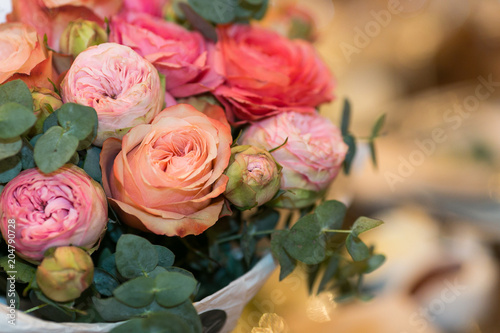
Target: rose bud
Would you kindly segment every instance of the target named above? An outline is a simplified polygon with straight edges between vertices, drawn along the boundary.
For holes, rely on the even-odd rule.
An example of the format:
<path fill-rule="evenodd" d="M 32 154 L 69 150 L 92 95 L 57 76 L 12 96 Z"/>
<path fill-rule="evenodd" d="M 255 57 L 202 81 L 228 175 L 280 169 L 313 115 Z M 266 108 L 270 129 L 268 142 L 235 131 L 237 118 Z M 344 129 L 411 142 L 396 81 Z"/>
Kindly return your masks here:
<path fill-rule="evenodd" d="M 273 198 L 280 188 L 281 172 L 281 166 L 277 165 L 275 160 L 268 151 L 249 145 L 232 147 L 231 151 L 232 155 L 228 167 L 225 172 L 229 179 L 224 195 L 228 200 L 240 209 L 248 209 L 265 204 Z"/>
<path fill-rule="evenodd" d="M 23 171 L 6 185 L 0 195 L 0 227 L 4 240 L 8 240 L 10 221 L 15 220 L 15 246 L 17 255 L 32 262 L 39 262 L 48 248 L 72 245 L 91 249 L 96 245 L 102 236 L 108 221 L 106 196 L 101 186 L 86 174 L 83 170 L 72 164 L 68 164 L 50 174 L 44 174 L 36 168 Z"/>
<path fill-rule="evenodd" d="M 30 135 L 34 136 L 43 132 L 43 124 L 46 118 L 54 111 L 60 108 L 63 104 L 61 98 L 54 91 L 44 88 L 40 88 L 36 87 L 29 90 L 32 92 L 33 104 L 33 110 L 36 117 L 37 115 L 37 120 L 34 126 L 30 131 Z"/>
<path fill-rule="evenodd" d="M 62 99 L 66 103 L 71 102 L 92 107 L 96 110 L 98 117 L 98 131 L 97 136 L 93 143 L 101 147 L 105 139 L 112 137 L 121 139 L 131 128 L 141 124 L 148 124 L 160 111 L 164 102 L 164 92 L 161 86 L 159 74 L 152 64 L 127 46 L 111 43 L 104 43 L 89 48 L 81 53 L 76 58 L 61 84 Z"/>
<path fill-rule="evenodd" d="M 52 254 L 44 258 L 42 262 L 38 267 L 36 273 L 36 281 L 45 296 L 57 302 L 65 302 L 73 300 L 79 297 L 83 291 L 87 289 L 91 284 L 93 280 L 94 267 L 92 259 L 87 252 L 77 247 L 71 246 L 57 247 Z"/>
<path fill-rule="evenodd" d="M 253 145 L 268 150 L 275 148 L 281 145 L 287 140 L 286 144 L 272 152 L 273 158 L 282 166 L 281 189 L 287 191 L 272 203 L 279 207 L 292 208 L 302 208 L 311 205 L 323 195 L 327 188 L 335 178 L 342 166 L 348 147 L 344 142 L 339 129 L 327 119 L 316 113 L 306 114 L 295 112 L 285 112 L 252 124 L 243 134 L 240 141 L 244 144 Z"/>
<path fill-rule="evenodd" d="M 101 44 L 107 42 L 107 35 L 104 29 L 99 26 L 96 22 L 79 19 L 78 20 L 70 22 L 63 32 L 60 38 L 60 52 L 67 54 L 71 54 L 75 57 L 88 48 L 88 47 Z"/>

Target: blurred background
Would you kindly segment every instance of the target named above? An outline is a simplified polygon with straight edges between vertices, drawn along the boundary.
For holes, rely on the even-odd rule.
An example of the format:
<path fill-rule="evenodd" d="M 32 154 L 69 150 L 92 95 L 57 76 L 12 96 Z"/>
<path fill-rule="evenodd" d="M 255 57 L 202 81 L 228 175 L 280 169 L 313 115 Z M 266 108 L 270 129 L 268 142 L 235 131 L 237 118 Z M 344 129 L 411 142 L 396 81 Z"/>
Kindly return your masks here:
<path fill-rule="evenodd" d="M 360 142 L 357 170 L 347 179 L 336 179 L 329 198 L 346 197 L 351 199 L 349 214 L 354 217 L 362 215 L 383 219 L 386 225 L 368 233 L 362 238 L 388 257 L 381 269 L 367 276 L 365 287 L 377 297 L 370 301 L 336 305 L 331 294 L 308 296 L 305 275 L 297 271 L 279 284 L 277 271 L 246 309 L 235 332 L 272 333 L 289 332 L 383 333 L 441 332 L 446 333 L 500 333 L 500 111 L 500 0 L 273 0 L 264 24 L 285 34 L 294 34 L 313 39 L 317 48 L 337 79 L 336 100 L 320 110 L 338 124 L 344 98 L 350 99 L 353 111 L 352 132 L 359 138 L 368 137 L 374 122 L 382 113 L 388 115 L 383 137 L 377 140 L 378 168 L 374 168 L 367 157 L 367 148 Z"/>

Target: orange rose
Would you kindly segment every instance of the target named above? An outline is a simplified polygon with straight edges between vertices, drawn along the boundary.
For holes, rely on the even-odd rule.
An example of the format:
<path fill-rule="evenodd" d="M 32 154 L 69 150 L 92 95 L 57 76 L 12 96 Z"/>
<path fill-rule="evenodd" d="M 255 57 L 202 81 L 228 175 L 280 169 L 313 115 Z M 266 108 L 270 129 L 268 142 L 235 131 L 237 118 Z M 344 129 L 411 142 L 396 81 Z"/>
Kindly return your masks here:
<path fill-rule="evenodd" d="M 198 235 L 214 224 L 218 219 L 224 205 L 222 196 L 229 178 L 223 173 L 228 165 L 231 153 L 230 148 L 232 137 L 222 109 L 213 105 L 206 107 L 208 112 L 214 119 L 186 104 L 180 104 L 167 108 L 157 115 L 151 124 L 139 125 L 133 128 L 123 137 L 123 141 L 116 139 L 109 139 L 104 142 L 101 155 L 101 166 L 103 173 L 103 186 L 112 204 L 119 214 L 122 221 L 136 228 L 170 236 Z"/>
<path fill-rule="evenodd" d="M 6 23 L 0 25 L 0 84 L 10 80 L 21 79 L 27 83 L 29 87 L 40 86 L 38 87 L 53 88 L 47 78 L 54 80 L 54 75 L 51 63 L 51 54 L 43 46 L 34 28 L 20 23 Z"/>

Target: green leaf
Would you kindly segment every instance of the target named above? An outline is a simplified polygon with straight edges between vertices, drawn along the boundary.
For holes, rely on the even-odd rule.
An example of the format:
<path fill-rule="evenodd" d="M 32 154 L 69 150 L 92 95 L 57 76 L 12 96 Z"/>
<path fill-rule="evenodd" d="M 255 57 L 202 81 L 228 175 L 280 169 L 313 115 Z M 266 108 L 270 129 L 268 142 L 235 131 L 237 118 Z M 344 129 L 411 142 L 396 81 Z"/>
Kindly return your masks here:
<path fill-rule="evenodd" d="M 86 106 L 73 103 L 66 103 L 56 111 L 58 122 L 67 132 L 75 137 L 79 140 L 85 140 L 88 136 L 92 134 L 98 122 L 96 111 L 91 107 Z"/>
<path fill-rule="evenodd" d="M 334 256 L 330 258 L 324 272 L 321 280 L 318 287 L 317 294 L 319 294 L 326 289 L 327 286 L 333 279 L 338 270 L 339 266 L 339 258 Z"/>
<path fill-rule="evenodd" d="M 125 304 L 136 308 L 140 308 L 144 307 L 148 305 L 154 300 L 155 294 L 155 279 L 143 276 L 135 278 L 124 283 L 114 290 L 113 294 L 115 298 Z"/>
<path fill-rule="evenodd" d="M 6 183 L 12 180 L 13 179 L 21 172 L 22 168 L 22 164 L 21 159 L 17 154 L 6 159 L 3 159 L 0 164 L 0 183 Z"/>
<path fill-rule="evenodd" d="M 54 126 L 58 126 L 57 113 L 59 111 L 54 111 L 56 112 L 51 113 L 45 120 L 43 124 L 43 131 L 44 133 L 48 131 L 50 128 Z"/>
<path fill-rule="evenodd" d="M 23 283 L 28 283 L 32 281 L 35 276 L 36 268 L 30 264 L 20 258 L 16 256 L 14 260 L 9 260 L 8 256 L 0 257 L 0 265 L 6 272 L 11 271 L 15 271 L 16 273 L 15 275 L 16 281 L 19 281 Z"/>
<path fill-rule="evenodd" d="M 144 328 L 142 332 L 157 333 L 185 333 L 190 331 L 188 324 L 184 321 L 182 317 L 167 312 L 163 312 L 154 313 L 147 317 L 142 319 L 142 327 Z"/>
<path fill-rule="evenodd" d="M 123 234 L 118 241 L 115 256 L 117 271 L 124 277 L 130 279 L 144 275 L 154 270 L 158 263 L 158 254 L 154 246 L 150 242 L 143 238 L 132 234 Z"/>
<path fill-rule="evenodd" d="M 10 157 L 15 155 L 21 150 L 23 143 L 20 137 L 18 136 L 12 138 L 6 139 L 0 139 L 0 160 Z"/>
<path fill-rule="evenodd" d="M 33 147 L 30 143 L 30 142 L 23 138 L 23 145 L 21 151 L 21 155 L 22 167 L 24 170 L 28 169 L 35 168 L 34 154 Z"/>
<path fill-rule="evenodd" d="M 23 106 L 29 110 L 33 110 L 33 102 L 32 95 L 29 89 L 25 83 L 21 80 L 15 80 L 5 83 L 0 86 L 0 105 L 11 102 L 17 103 Z"/>
<path fill-rule="evenodd" d="M 309 214 L 299 219 L 297 223 L 292 227 L 284 243 L 284 246 L 288 254 L 292 257 L 304 263 L 311 265 L 317 264 L 321 262 L 325 259 L 325 249 L 326 243 L 324 234 L 323 234 L 321 226 L 313 214 Z"/>
<path fill-rule="evenodd" d="M 365 271 L 366 274 L 373 272 L 381 266 L 382 266 L 386 259 L 386 258 L 384 255 L 378 254 L 370 257 L 367 261 L 367 268 Z"/>
<path fill-rule="evenodd" d="M 135 316 L 141 316 L 146 315 L 151 312 L 160 311 L 164 309 L 155 302 L 154 301 L 146 307 L 140 308 L 136 308 L 128 306 L 119 301 L 113 297 L 111 297 L 104 299 L 100 299 L 93 296 L 92 300 L 95 307 L 98 312 L 105 321 L 115 322 L 129 319 Z"/>
<path fill-rule="evenodd" d="M 197 311 L 190 300 L 186 300 L 186 301 L 175 307 L 168 308 L 164 308 L 164 311 L 178 316 L 182 318 L 185 323 L 187 323 L 190 329 L 189 331 L 186 331 L 186 333 L 202 333 L 202 326 L 200 318 Z"/>
<path fill-rule="evenodd" d="M 385 123 L 386 118 L 386 114 L 382 114 L 377 120 L 375 123 L 373 129 L 372 127 L 372 132 L 370 138 L 372 140 L 378 137 Z"/>
<path fill-rule="evenodd" d="M 326 201 L 321 204 L 315 209 L 314 213 L 316 216 L 316 218 L 323 230 L 330 229 L 339 229 L 342 227 L 344 218 L 346 213 L 346 206 L 342 203 L 338 201 L 334 200 L 329 200 L 331 201 Z"/>
<path fill-rule="evenodd" d="M 102 178 L 102 172 L 99 164 L 100 160 L 100 155 L 101 149 L 97 147 L 91 146 L 93 147 L 88 148 L 86 152 L 86 156 L 83 165 L 83 170 L 91 177 L 98 182 L 101 182 Z"/>
<path fill-rule="evenodd" d="M 156 288 L 156 301 L 161 305 L 167 307 L 172 307 L 180 304 L 188 299 L 197 287 L 197 281 L 180 273 L 167 271 L 160 274 L 155 278 Z"/>
<path fill-rule="evenodd" d="M 76 151 L 78 144 L 78 139 L 71 135 L 65 133 L 63 127 L 55 126 L 50 128 L 47 132 L 40 137 L 36 143 L 34 150 L 34 158 L 37 165 L 42 172 L 46 173 L 50 173 L 61 167 L 68 162 Z"/>
<path fill-rule="evenodd" d="M 358 237 L 352 233 L 353 234 L 349 234 L 346 240 L 346 247 L 349 253 L 355 262 L 356 261 L 362 261 L 367 259 L 371 256 L 370 250 L 366 244 L 362 242 L 362 240 Z"/>
<path fill-rule="evenodd" d="M 220 24 L 228 23 L 234 20 L 236 16 L 236 11 L 238 7 L 238 0 L 215 0 L 211 1 L 201 0 L 188 0 L 189 5 L 191 6 L 193 10 L 201 16 L 209 21 Z"/>
<path fill-rule="evenodd" d="M 12 102 L 7 102 L 0 105 L 0 139 L 8 139 L 16 137 L 21 135 L 32 127 L 35 123 L 37 118 L 33 113 L 32 108 L 28 108 L 18 103 Z"/>
<path fill-rule="evenodd" d="M 213 25 L 207 21 L 200 15 L 193 10 L 188 4 L 179 1 L 179 7 L 182 11 L 187 21 L 193 26 L 195 30 L 199 31 L 205 38 L 214 42 L 215 44 L 217 41 L 217 33 Z"/>
<path fill-rule="evenodd" d="M 158 254 L 158 265 L 166 268 L 171 266 L 173 265 L 175 260 L 175 256 L 174 253 L 164 246 L 156 245 L 154 246 Z"/>
<path fill-rule="evenodd" d="M 352 230 L 352 234 L 356 236 L 360 235 L 360 234 L 370 230 L 383 224 L 383 221 L 366 217 L 359 217 L 355 222 L 352 227 L 351 230 Z"/>
<path fill-rule="evenodd" d="M 344 164 L 344 170 L 345 174 L 349 174 L 356 152 L 356 141 L 354 137 L 350 134 L 347 134 L 343 136 L 344 143 L 345 142 L 346 143 L 348 147 L 348 151 L 345 157 Z"/>
<path fill-rule="evenodd" d="M 271 250 L 273 255 L 278 261 L 280 265 L 280 273 L 279 280 L 281 281 L 294 271 L 296 264 L 296 260 L 289 255 L 285 250 L 283 245 L 289 233 L 289 230 L 278 230 L 272 234 L 271 243 Z"/>
<path fill-rule="evenodd" d="M 145 332 L 142 323 L 142 319 L 136 318 L 129 320 L 122 324 L 113 328 L 110 332 L 111 333 L 122 333 L 141 332 Z"/>
<path fill-rule="evenodd" d="M 119 286 L 119 282 L 109 273 L 103 269 L 99 268 L 94 268 L 94 274 L 93 281 L 96 288 L 99 293 L 104 296 L 112 296 L 115 289 Z"/>
<path fill-rule="evenodd" d="M 350 103 L 348 99 L 346 99 L 345 98 L 342 112 L 341 125 L 341 133 L 344 137 L 345 136 L 349 134 L 349 130 L 351 114 L 351 108 Z"/>

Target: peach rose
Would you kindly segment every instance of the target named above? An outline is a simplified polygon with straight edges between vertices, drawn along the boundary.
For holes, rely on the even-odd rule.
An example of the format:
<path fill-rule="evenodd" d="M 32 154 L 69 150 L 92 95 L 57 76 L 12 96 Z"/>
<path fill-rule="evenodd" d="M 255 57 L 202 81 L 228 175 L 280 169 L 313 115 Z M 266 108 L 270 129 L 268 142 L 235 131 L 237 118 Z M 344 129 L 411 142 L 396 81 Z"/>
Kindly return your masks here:
<path fill-rule="evenodd" d="M 231 123 L 254 121 L 286 111 L 312 113 L 317 106 L 333 99 L 332 91 L 334 84 L 332 76 L 327 67 L 319 57 L 310 43 L 302 40 L 290 40 L 272 31 L 249 25 L 238 25 L 222 26 L 218 28 L 219 40 L 217 44 L 218 57 L 223 64 L 226 80 L 224 84 L 218 87 L 214 93 L 224 105 Z"/>
<path fill-rule="evenodd" d="M 31 27 L 21 23 L 6 23 L 0 25 L 0 84 L 10 80 L 21 79 L 27 83 L 29 87 L 40 86 L 38 87 L 53 88 L 47 78 L 54 80 L 54 74 L 51 64 L 51 55 L 43 46 L 35 30 Z"/>
<path fill-rule="evenodd" d="M 61 7 L 66 6 L 83 7 L 87 8 L 91 10 L 101 18 L 110 17 L 118 12 L 121 8 L 123 0 L 41 0 L 47 8 L 52 9 Z"/>
<path fill-rule="evenodd" d="M 218 219 L 224 205 L 222 195 L 229 179 L 223 173 L 229 163 L 232 138 L 229 126 L 220 121 L 211 118 L 186 103 L 165 108 L 150 124 L 139 125 L 130 130 L 121 141 L 114 139 L 106 140 L 102 149 L 100 162 L 103 173 L 103 185 L 112 205 L 116 208 L 123 222 L 131 226 L 158 234 L 174 236 L 198 235 L 214 224 Z M 219 119 L 225 119 L 223 111 L 219 106 L 210 106 L 209 113 Z"/>

